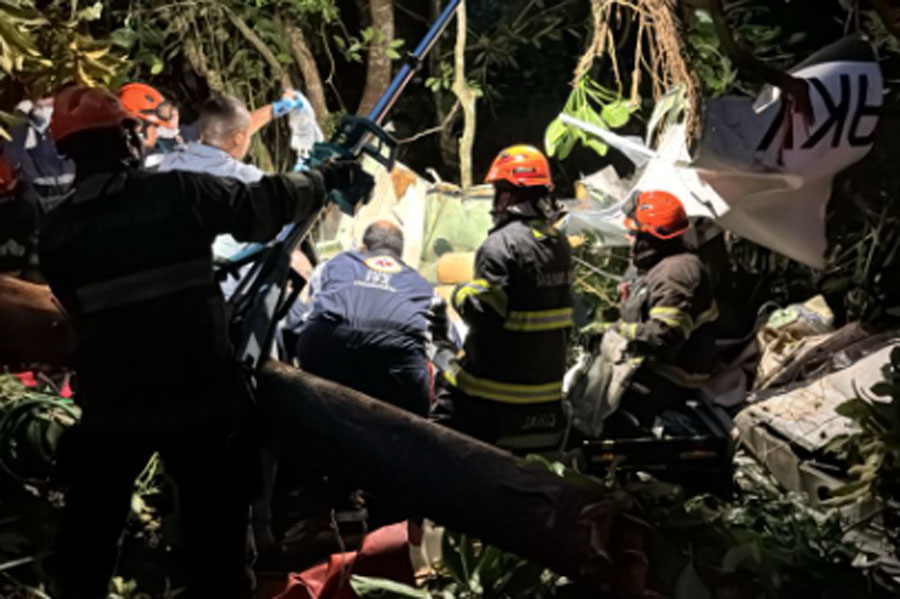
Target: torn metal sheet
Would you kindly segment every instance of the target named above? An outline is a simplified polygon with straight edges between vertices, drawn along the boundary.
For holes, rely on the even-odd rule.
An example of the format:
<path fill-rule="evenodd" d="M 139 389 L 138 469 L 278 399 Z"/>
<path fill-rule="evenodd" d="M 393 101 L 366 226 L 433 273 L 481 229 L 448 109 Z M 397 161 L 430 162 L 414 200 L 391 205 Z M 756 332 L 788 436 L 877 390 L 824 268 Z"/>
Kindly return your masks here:
<path fill-rule="evenodd" d="M 861 159 L 871 150 L 883 93 L 883 79 L 873 47 L 858 37 L 852 37 L 828 46 L 794 69 L 792 74 L 809 82 L 814 118 L 807 124 L 802 116 L 790 111 L 779 89 L 768 87 L 756 98 L 727 97 L 707 101 L 704 130 L 694 157 L 688 150 L 684 124 L 670 126 L 660 138 L 657 148 L 640 149 L 633 139 L 575 124 L 631 157 L 637 166 L 649 158 L 636 180 L 635 190 L 661 189 L 675 194 L 683 201 L 689 216 L 713 219 L 720 227 L 817 269 L 824 266 L 826 248 L 825 217 L 835 175 Z M 606 220 L 621 227 L 621 215 L 611 213 Z"/>
<path fill-rule="evenodd" d="M 889 361 L 889 354 L 895 343 L 890 343 L 847 368 L 820 378 L 793 386 L 788 390 L 780 390 L 770 394 L 769 398 L 749 406 L 737 416 L 736 423 L 743 436 L 750 428 L 762 425 L 799 448 L 812 453 L 822 449 L 837 436 L 857 430 L 851 420 L 839 415 L 835 410 L 839 405 L 856 396 L 858 389 L 867 390 L 882 378 L 881 367 Z"/>

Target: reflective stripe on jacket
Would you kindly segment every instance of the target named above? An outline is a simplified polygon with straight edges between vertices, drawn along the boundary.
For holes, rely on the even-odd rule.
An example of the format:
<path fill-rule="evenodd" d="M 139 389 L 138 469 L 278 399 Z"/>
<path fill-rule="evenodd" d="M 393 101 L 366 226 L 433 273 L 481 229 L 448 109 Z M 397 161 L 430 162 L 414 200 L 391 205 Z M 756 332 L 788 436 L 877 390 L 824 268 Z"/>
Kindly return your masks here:
<path fill-rule="evenodd" d="M 461 359 L 445 375 L 447 381 L 469 396 L 508 403 L 529 404 L 561 400 L 567 341 L 573 322 L 572 272 L 570 252 L 567 239 L 542 219 L 514 218 L 494 228 L 476 255 L 475 280 L 457 287 L 451 298 L 454 307 L 470 328 Z"/>
<path fill-rule="evenodd" d="M 635 353 L 652 358 L 645 366 L 680 386 L 697 388 L 706 380 L 714 365 L 716 355 L 713 323 L 719 318 L 710 274 L 698 256 L 687 251 L 663 258 L 656 264 L 632 283 L 628 297 L 621 306 L 620 319 L 616 324 L 617 331 L 630 341 Z"/>
<path fill-rule="evenodd" d="M 74 193 L 47 216 L 40 237 L 41 266 L 51 288 L 70 316 L 78 336 L 80 393 L 87 401 L 84 418 L 158 429 L 161 419 L 175 426 L 197 417 L 213 418 L 229 413 L 238 375 L 228 334 L 229 326 L 224 301 L 214 279 L 210 244 L 215 235 L 227 232 L 244 241 L 265 241 L 275 236 L 285 224 L 311 216 L 324 199 L 325 187 L 319 174 L 271 176 L 252 186 L 207 175 L 181 172 L 154 173 L 123 167 L 118 171 L 97 174 L 78 181 Z"/>

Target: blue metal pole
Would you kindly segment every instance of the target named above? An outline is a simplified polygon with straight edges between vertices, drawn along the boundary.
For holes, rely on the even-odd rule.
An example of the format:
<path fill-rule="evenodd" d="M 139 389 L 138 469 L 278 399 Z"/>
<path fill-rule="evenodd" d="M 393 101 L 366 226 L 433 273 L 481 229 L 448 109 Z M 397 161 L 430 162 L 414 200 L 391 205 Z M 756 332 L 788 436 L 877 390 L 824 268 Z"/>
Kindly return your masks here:
<path fill-rule="evenodd" d="M 394 78 L 389 87 L 369 114 L 367 118 L 380 125 L 418 68 L 418 64 L 429 52 L 449 23 L 462 0 L 451 0 L 412 54 L 409 60 L 401 69 Z"/>

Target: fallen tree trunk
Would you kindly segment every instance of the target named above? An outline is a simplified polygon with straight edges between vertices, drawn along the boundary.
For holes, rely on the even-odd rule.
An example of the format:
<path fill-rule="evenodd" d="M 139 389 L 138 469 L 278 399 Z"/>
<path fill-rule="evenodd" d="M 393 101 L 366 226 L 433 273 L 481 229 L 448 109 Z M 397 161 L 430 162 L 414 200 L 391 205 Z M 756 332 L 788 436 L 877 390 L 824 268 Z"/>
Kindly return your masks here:
<path fill-rule="evenodd" d="M 0 275 L 0 348 L 0 364 L 15 367 L 31 363 L 40 363 L 58 366 L 70 364 L 76 345 L 74 334 L 62 313 L 53 300 L 49 287 L 27 282 L 7 276 Z"/>
<path fill-rule="evenodd" d="M 290 451 L 305 451 L 318 446 L 319 454 L 305 455 L 308 460 L 328 460 L 328 469 L 348 478 L 394 508 L 416 516 L 427 517 L 447 527 L 536 562 L 566 576 L 602 582 L 607 588 L 635 590 L 642 587 L 647 562 L 643 555 L 643 525 L 620 515 L 613 496 L 604 486 L 584 477 L 561 477 L 500 450 L 339 385 L 275 362 L 267 364 L 258 377 L 260 403 L 270 420 L 275 422 L 282 439 L 295 442 Z M 630 582 L 619 580 L 624 575 Z"/>

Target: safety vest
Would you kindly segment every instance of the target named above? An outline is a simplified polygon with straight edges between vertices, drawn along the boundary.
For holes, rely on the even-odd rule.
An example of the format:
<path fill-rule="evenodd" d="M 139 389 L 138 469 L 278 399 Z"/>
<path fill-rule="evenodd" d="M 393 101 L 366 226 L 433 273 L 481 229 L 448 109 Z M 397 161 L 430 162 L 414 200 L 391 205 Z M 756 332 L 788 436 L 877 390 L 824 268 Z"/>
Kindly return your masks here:
<path fill-rule="evenodd" d="M 448 382 L 471 397 L 514 404 L 534 404 L 561 400 L 568 336 L 573 323 L 572 270 L 568 240 L 543 219 L 514 218 L 495 228 L 476 254 L 475 280 L 457 287 L 452 297 L 453 306 L 470 327 L 462 355 L 453 368 L 443 374 Z"/>

